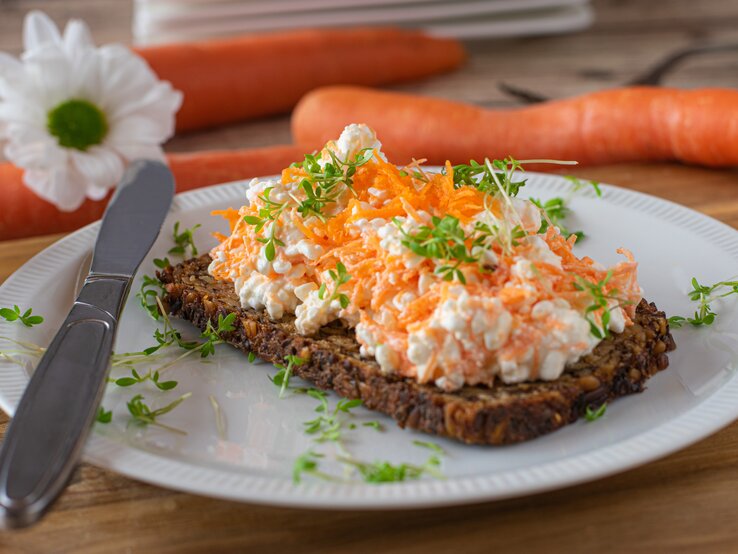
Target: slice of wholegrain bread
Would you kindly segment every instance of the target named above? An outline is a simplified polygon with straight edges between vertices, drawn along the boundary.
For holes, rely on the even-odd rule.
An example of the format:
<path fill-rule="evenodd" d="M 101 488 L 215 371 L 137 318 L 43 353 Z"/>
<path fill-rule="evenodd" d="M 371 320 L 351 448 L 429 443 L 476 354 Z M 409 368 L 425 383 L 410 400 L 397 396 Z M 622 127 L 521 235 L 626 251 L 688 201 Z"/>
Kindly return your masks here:
<path fill-rule="evenodd" d="M 209 320 L 216 324 L 219 314 L 238 313 L 235 330 L 224 337 L 228 343 L 245 352 L 253 352 L 262 359 L 272 362 L 283 362 L 286 355 L 295 354 L 309 361 L 293 369 L 295 374 L 322 389 L 331 389 L 344 397 L 361 399 L 365 407 L 390 415 L 399 425 L 459 440 L 467 443 L 496 445 L 520 442 L 551 432 L 582 417 L 588 407 L 595 408 L 617 397 L 643 391 L 646 380 L 668 365 L 667 352 L 676 348 L 664 313 L 644 300 L 637 307 L 635 323 L 623 332 L 604 340 L 588 355 L 569 367 L 559 379 L 510 385 L 500 384 L 493 387 L 467 387 L 449 394 L 432 385 L 422 385 L 412 380 L 382 373 L 374 360 L 361 357 L 353 331 L 336 322 L 323 328 L 315 337 L 304 337 L 296 332 L 291 315 L 273 322 L 265 312 L 242 308 L 232 283 L 215 281 L 208 273 L 209 256 L 205 255 L 166 269 L 158 274 L 168 293 L 163 298 L 165 307 L 173 315 L 187 320 L 204 330 Z"/>

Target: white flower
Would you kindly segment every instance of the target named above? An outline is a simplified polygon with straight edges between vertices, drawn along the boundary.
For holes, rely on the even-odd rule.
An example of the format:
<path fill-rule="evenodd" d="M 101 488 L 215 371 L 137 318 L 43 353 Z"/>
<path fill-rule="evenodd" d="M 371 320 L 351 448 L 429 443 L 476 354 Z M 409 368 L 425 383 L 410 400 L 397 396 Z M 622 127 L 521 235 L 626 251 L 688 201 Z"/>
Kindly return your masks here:
<path fill-rule="evenodd" d="M 120 181 L 126 164 L 134 158 L 163 159 L 161 144 L 173 134 L 175 113 L 181 105 L 182 95 L 167 82 L 160 82 L 144 60 L 122 45 L 108 45 L 96 49 L 88 28 L 82 21 L 70 20 L 62 36 L 52 21 L 43 13 L 34 11 L 27 16 L 24 25 L 24 52 L 20 60 L 0 52 L 0 144 L 4 144 L 4 155 L 16 165 L 24 169 L 24 182 L 40 196 L 67 212 L 79 207 L 86 198 L 100 200 Z"/>

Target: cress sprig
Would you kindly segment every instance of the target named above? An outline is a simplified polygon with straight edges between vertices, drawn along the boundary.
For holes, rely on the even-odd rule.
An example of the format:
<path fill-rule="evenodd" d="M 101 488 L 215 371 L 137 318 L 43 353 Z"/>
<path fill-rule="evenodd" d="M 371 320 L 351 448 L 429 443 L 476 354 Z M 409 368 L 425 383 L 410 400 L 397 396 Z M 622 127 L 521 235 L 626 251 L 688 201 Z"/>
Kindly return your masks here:
<path fill-rule="evenodd" d="M 276 235 L 278 225 L 278 221 L 282 214 L 288 206 L 288 202 L 279 203 L 271 199 L 270 195 L 274 187 L 267 187 L 262 194 L 258 197 L 264 205 L 258 211 L 258 216 L 248 215 L 243 218 L 244 222 L 253 226 L 256 233 L 260 233 L 268 223 L 269 227 L 266 236 L 257 238 L 257 241 L 265 245 L 264 250 L 265 258 L 269 261 L 273 261 L 276 256 L 276 247 L 285 245 Z"/>
<path fill-rule="evenodd" d="M 277 236 L 278 221 L 287 208 L 296 207 L 298 213 L 304 218 L 314 216 L 324 222 L 329 218 L 325 209 L 328 205 L 336 202 L 346 189 L 354 193 L 353 178 L 358 167 L 368 162 L 374 154 L 373 149 L 364 149 L 355 155 L 353 160 L 340 160 L 333 152 L 329 151 L 330 161 L 322 161 L 318 155 L 308 154 L 302 163 L 293 164 L 293 167 L 301 167 L 305 174 L 299 184 L 299 188 L 306 195 L 303 200 L 291 194 L 289 201 L 277 202 L 270 198 L 270 194 L 274 187 L 269 187 L 258 197 L 263 204 L 256 215 L 243 216 L 243 222 L 253 226 L 256 233 L 261 233 L 269 223 L 265 236 L 256 239 L 264 245 L 264 255 L 269 262 L 276 258 L 276 247 L 285 245 Z"/>
<path fill-rule="evenodd" d="M 603 417 L 606 413 L 607 403 L 604 403 L 597 408 L 593 410 L 591 406 L 587 406 L 585 414 L 585 420 L 588 422 L 593 422 Z"/>
<path fill-rule="evenodd" d="M 433 215 L 430 226 L 422 225 L 412 231 L 405 231 L 401 222 L 396 217 L 392 220 L 403 236 L 401 244 L 417 255 L 427 258 L 447 261 L 436 268 L 434 272 L 446 281 L 457 280 L 466 285 L 466 279 L 460 265 L 467 263 L 480 263 L 482 259 L 482 252 L 490 248 L 493 241 L 505 246 L 504 242 L 509 240 L 513 246 L 528 234 L 519 226 L 515 226 L 504 237 L 500 227 L 480 222 L 476 223 L 472 232 L 467 234 L 456 217 L 447 215 L 442 218 Z"/>
<path fill-rule="evenodd" d="M 131 417 L 131 422 L 141 426 L 154 425 L 179 434 L 187 434 L 185 431 L 166 425 L 158 421 L 159 417 L 172 411 L 184 401 L 191 396 L 191 393 L 186 393 L 170 403 L 162 407 L 154 409 L 150 408 L 144 401 L 144 397 L 139 394 L 135 396 L 126 404 Z"/>
<path fill-rule="evenodd" d="M 236 313 L 230 313 L 225 316 L 218 314 L 217 324 L 213 326 L 212 321 L 208 320 L 205 331 L 201 334 L 201 338 L 207 340 L 198 347 L 201 357 L 205 358 L 215 353 L 215 346 L 224 343 L 224 334 L 229 333 L 235 330 L 235 325 Z"/>
<path fill-rule="evenodd" d="M 459 219 L 446 214 L 443 218 L 432 216 L 432 226 L 423 225 L 410 232 L 404 230 L 402 223 L 396 217 L 391 221 L 397 226 L 403 237 L 401 244 L 419 256 L 453 262 L 438 267 L 435 271 L 446 281 L 450 281 L 455 278 L 465 285 L 466 279 L 460 268 L 462 263 L 472 263 L 477 262 L 479 258 L 471 254 L 471 247 L 467 247 L 467 242 L 473 242 L 473 237 L 466 234 L 460 223 Z"/>
<path fill-rule="evenodd" d="M 290 388 L 296 392 L 304 393 L 318 401 L 315 411 L 318 416 L 303 423 L 304 432 L 313 437 L 314 447 L 327 443 L 333 444 L 337 452 L 336 460 L 357 473 L 366 483 L 378 483 L 395 482 L 419 478 L 426 474 L 439 478 L 443 477 L 439 470 L 441 461 L 440 456 L 445 454 L 442 448 L 436 444 L 428 441 L 413 441 L 414 445 L 432 450 L 432 454 L 423 465 L 417 465 L 405 463 L 396 464 L 386 461 L 365 462 L 357 459 L 343 447 L 342 441 L 346 432 L 358 428 L 350 419 L 353 415 L 352 410 L 362 404 L 361 399 L 340 399 L 332 409 L 327 392 L 314 388 Z M 340 482 L 350 482 L 345 475 L 338 477 L 321 470 L 319 465 L 326 455 L 311 448 L 296 459 L 293 465 L 293 482 L 298 485 L 306 474 L 324 480 Z M 284 358 L 287 365 L 275 364 L 280 371 L 270 380 L 280 388 L 280 398 L 289 386 L 291 369 L 304 363 L 305 359 L 291 355 Z M 368 421 L 361 425 L 381 432 L 383 426 L 377 421 Z"/>
<path fill-rule="evenodd" d="M 591 187 L 594 191 L 596 197 L 601 198 L 603 194 L 598 181 L 590 180 L 583 180 L 571 175 L 568 175 L 563 178 L 572 183 L 572 192 L 576 193 L 583 189 L 587 187 Z"/>
<path fill-rule="evenodd" d="M 161 315 L 157 299 L 166 292 L 162 283 L 156 278 L 144 274 L 142 277 L 141 285 L 136 295 L 142 308 L 148 313 L 151 318 L 157 321 L 161 319 Z M 169 265 L 169 260 L 161 260 L 165 267 Z"/>
<path fill-rule="evenodd" d="M 349 297 L 345 294 L 340 292 L 340 287 L 345 284 L 351 279 L 351 275 L 347 271 L 344 263 L 338 262 L 335 270 L 329 270 L 329 276 L 334 284 L 333 290 L 330 296 L 328 297 L 327 302 L 329 304 L 334 300 L 338 300 L 342 308 L 346 309 L 350 303 Z M 327 287 L 325 283 L 322 283 L 318 291 L 318 295 L 321 300 L 325 300 L 325 296 L 327 291 Z"/>
<path fill-rule="evenodd" d="M 158 370 L 153 371 L 151 370 L 141 376 L 135 368 L 131 368 L 131 376 L 121 377 L 114 379 L 109 377 L 109 381 L 120 387 L 128 387 L 149 381 L 155 385 L 160 390 L 165 391 L 170 390 L 176 387 L 178 382 L 173 380 L 167 381 L 160 381 L 160 374 Z"/>
<path fill-rule="evenodd" d="M 542 234 L 547 231 L 549 224 L 559 228 L 561 234 L 567 237 L 573 234 L 577 237 L 578 242 L 586 236 L 583 231 L 571 231 L 565 226 L 564 221 L 571 211 L 564 198 L 558 197 L 551 198 L 545 202 L 531 197 L 529 200 L 542 211 L 544 215 L 538 233 Z"/>
<path fill-rule="evenodd" d="M 515 172 L 524 172 L 524 165 L 533 164 L 576 165 L 575 161 L 544 159 L 516 160 L 510 156 L 502 160 L 494 159 L 495 160 L 485 159 L 483 163 L 472 160 L 467 164 L 453 165 L 454 187 L 470 186 L 476 188 L 482 192 L 492 195 L 502 194 L 511 197 L 517 196 L 521 188 L 525 186 L 526 180 L 515 180 Z M 447 173 L 444 168 L 443 173 Z"/>
<path fill-rule="evenodd" d="M 159 306 L 156 299 L 166 292 L 163 285 L 157 278 L 147 275 L 143 275 L 140 288 L 136 294 L 141 306 L 153 319 L 158 321 L 160 318 Z M 198 250 L 194 241 L 194 232 L 202 226 L 198 223 L 192 227 L 180 230 L 181 223 L 178 221 L 173 224 L 172 237 L 174 245 L 168 252 L 169 255 L 175 255 L 183 258 L 188 256 L 188 250 L 190 257 L 198 256 Z M 171 263 L 168 257 L 156 258 L 152 261 L 157 268 L 162 269 L 169 267 Z"/>
<path fill-rule="evenodd" d="M 43 323 L 44 319 L 42 316 L 36 315 L 32 315 L 32 309 L 30 308 L 24 311 L 20 309 L 18 305 L 14 305 L 11 309 L 6 307 L 0 308 L 0 318 L 2 318 L 9 322 L 21 322 L 24 326 L 29 327 Z"/>
<path fill-rule="evenodd" d="M 691 282 L 693 289 L 688 294 L 690 300 L 698 303 L 698 307 L 695 311 L 693 317 L 673 316 L 668 319 L 670 326 L 676 328 L 680 328 L 683 324 L 688 323 L 694 327 L 707 326 L 712 325 L 718 315 L 712 309 L 712 304 L 715 300 L 732 295 L 738 294 L 738 280 L 734 280 L 720 281 L 711 285 L 703 285 L 698 282 L 696 278 L 692 278 Z"/>
<path fill-rule="evenodd" d="M 460 164 L 453 167 L 453 181 L 456 189 L 466 186 L 473 187 L 485 194 L 485 204 L 491 220 L 497 220 L 496 224 L 476 224 L 475 233 L 483 232 L 484 236 L 477 244 L 477 250 L 489 249 L 496 241 L 505 252 L 509 253 L 513 246 L 517 246 L 519 240 L 527 235 L 518 214 L 512 204 L 511 199 L 519 194 L 521 188 L 525 186 L 527 180 L 517 178 L 515 173 L 524 171 L 523 164 L 530 163 L 548 163 L 562 165 L 571 165 L 577 162 L 553 160 L 519 160 L 509 157 L 502 160 L 485 159 L 483 163 L 472 160 L 467 164 Z M 509 222 L 494 215 L 488 204 L 488 197 L 498 197 L 502 199 L 503 210 L 512 216 L 515 221 Z M 463 256 L 457 256 L 455 264 L 441 267 L 445 279 L 449 280 L 456 277 L 463 283 L 463 277 L 458 266 L 465 261 Z"/>
<path fill-rule="evenodd" d="M 274 384 L 280 388 L 279 397 L 283 398 L 289 387 L 289 384 L 294 368 L 302 365 L 308 360 L 295 355 L 289 355 L 284 358 L 288 365 L 285 365 L 277 363 L 275 367 L 279 370 L 272 379 L 270 378 Z"/>
<path fill-rule="evenodd" d="M 565 225 L 564 221 L 571 212 L 571 208 L 567 207 L 572 195 L 565 197 L 555 197 L 544 202 L 539 199 L 532 197 L 528 199 L 541 210 L 543 217 L 538 233 L 542 234 L 546 232 L 550 224 L 558 227 L 562 235 L 566 236 L 575 235 L 577 242 L 581 241 L 585 236 L 584 232 L 580 231 L 570 231 Z M 576 193 L 588 186 L 592 187 L 598 199 L 602 197 L 602 191 L 597 181 L 584 181 L 572 176 L 563 177 L 572 183 L 571 194 Z"/>
<path fill-rule="evenodd" d="M 305 429 L 305 433 L 316 436 L 314 440 L 318 443 L 330 441 L 337 441 L 341 438 L 341 434 L 343 423 L 340 417 L 341 414 L 348 414 L 352 409 L 361 405 L 361 399 L 340 399 L 334 410 L 331 411 L 329 405 L 326 392 L 315 389 L 308 389 L 307 394 L 319 401 L 319 405 L 314 410 L 320 414 L 314 419 L 304 423 Z"/>
<path fill-rule="evenodd" d="M 460 164 L 453 167 L 453 177 L 455 189 L 465 186 L 476 188 L 482 192 L 494 195 L 498 194 L 501 190 L 510 197 L 517 196 L 521 188 L 525 186 L 526 180 L 514 180 L 514 172 L 523 169 L 521 162 L 509 157 L 503 160 L 492 160 L 486 159 L 482 164 L 472 160 L 467 164 Z"/>
<path fill-rule="evenodd" d="M 314 388 L 308 389 L 292 389 L 304 393 L 318 401 L 316 408 L 317 416 L 303 424 L 305 433 L 312 436 L 315 447 L 324 443 L 332 443 L 338 454 L 335 459 L 340 462 L 347 468 L 355 470 L 366 483 L 378 483 L 395 482 L 419 478 L 426 474 L 439 478 L 443 477 L 439 470 L 441 458 L 445 453 L 439 445 L 428 441 L 413 441 L 414 445 L 432 450 L 432 454 L 424 464 L 420 466 L 406 463 L 394 464 L 387 461 L 366 462 L 356 459 L 342 444 L 345 431 L 357 429 L 357 425 L 346 418 L 353 417 L 352 410 L 361 405 L 361 399 L 340 399 L 332 409 L 328 397 L 328 393 Z M 320 464 L 325 455 L 311 448 L 295 460 L 293 467 L 293 483 L 300 483 L 304 475 L 308 475 L 325 480 L 341 482 L 347 482 L 347 477 L 337 477 L 320 470 Z M 382 430 L 381 424 L 375 420 L 361 424 L 365 427 L 371 427 L 378 431 Z M 288 375 L 287 371 L 279 370 L 283 377 Z M 275 376 L 273 383 L 279 384 Z"/>
<path fill-rule="evenodd" d="M 335 203 L 338 199 L 347 189 L 355 195 L 353 184 L 353 178 L 358 168 L 368 162 L 374 155 L 373 149 L 367 147 L 356 153 L 353 160 L 340 160 L 333 151 L 328 151 L 331 162 L 321 161 L 319 155 L 308 154 L 300 165 L 306 175 L 300 182 L 299 186 L 306 196 L 304 200 L 296 200 L 298 205 L 297 210 L 303 218 L 314 216 L 324 222 L 329 218 L 324 212 L 325 207 L 329 204 Z"/>
<path fill-rule="evenodd" d="M 174 245 L 168 252 L 169 255 L 175 255 L 183 258 L 188 256 L 189 250 L 189 257 L 194 257 L 198 255 L 198 250 L 194 241 L 194 232 L 202 226 L 198 223 L 192 227 L 184 229 L 180 231 L 181 222 L 177 221 L 173 226 L 172 237 Z M 152 261 L 156 267 L 163 269 L 171 265 L 170 258 L 166 257 L 161 259 L 156 258 Z"/>
<path fill-rule="evenodd" d="M 366 483 L 375 484 L 404 481 L 418 479 L 427 473 L 437 478 L 443 478 L 438 469 L 440 462 L 439 456 L 431 455 L 427 461 L 422 466 L 406 463 L 394 464 L 388 461 L 377 461 L 369 463 L 346 457 L 339 457 L 338 460 L 357 469 L 363 479 Z"/>
<path fill-rule="evenodd" d="M 102 406 L 100 406 L 95 418 L 97 422 L 103 424 L 109 424 L 112 420 L 112 411 L 106 409 Z"/>
<path fill-rule="evenodd" d="M 591 299 L 591 303 L 585 310 L 585 316 L 590 326 L 590 330 L 592 335 L 599 339 L 603 339 L 610 336 L 609 326 L 611 319 L 611 311 L 622 307 L 631 303 L 617 295 L 620 293 L 617 289 L 605 290 L 606 287 L 613 275 L 612 271 L 608 271 L 605 277 L 600 281 L 593 283 L 583 278 L 578 278 L 574 283 L 575 290 L 588 294 Z M 599 324 L 594 318 L 594 314 L 601 313 Z"/>

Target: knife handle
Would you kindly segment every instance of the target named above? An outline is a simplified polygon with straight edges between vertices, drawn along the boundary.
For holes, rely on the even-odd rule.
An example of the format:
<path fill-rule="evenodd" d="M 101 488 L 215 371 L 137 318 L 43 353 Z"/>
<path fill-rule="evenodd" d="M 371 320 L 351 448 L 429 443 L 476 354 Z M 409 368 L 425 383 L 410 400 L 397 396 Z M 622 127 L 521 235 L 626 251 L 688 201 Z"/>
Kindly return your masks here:
<path fill-rule="evenodd" d="M 64 488 L 75 467 L 97 411 L 106 384 L 119 314 L 128 292 L 130 280 L 122 278 L 92 277 L 87 280 L 63 325 L 51 343 L 29 382 L 8 429 L 0 453 L 0 507 L 2 511 L 2 522 L 6 528 L 26 527 L 39 519 Z"/>

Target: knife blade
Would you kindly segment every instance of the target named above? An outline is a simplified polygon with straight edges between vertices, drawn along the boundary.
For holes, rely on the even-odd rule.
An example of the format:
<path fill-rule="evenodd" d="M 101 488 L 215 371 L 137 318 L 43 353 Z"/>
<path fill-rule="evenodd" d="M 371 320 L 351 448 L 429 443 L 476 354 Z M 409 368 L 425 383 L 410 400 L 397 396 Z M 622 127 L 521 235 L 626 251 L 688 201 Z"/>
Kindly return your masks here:
<path fill-rule="evenodd" d="M 156 239 L 171 204 L 174 192 L 174 179 L 168 168 L 160 162 L 140 161 L 131 165 L 105 211 L 94 250 L 90 271 L 67 317 L 39 363 L 23 395 L 0 448 L 0 522 L 7 528 L 25 527 L 39 520 L 65 487 L 76 465 L 99 406 L 107 379 L 118 322 L 135 273 Z"/>

